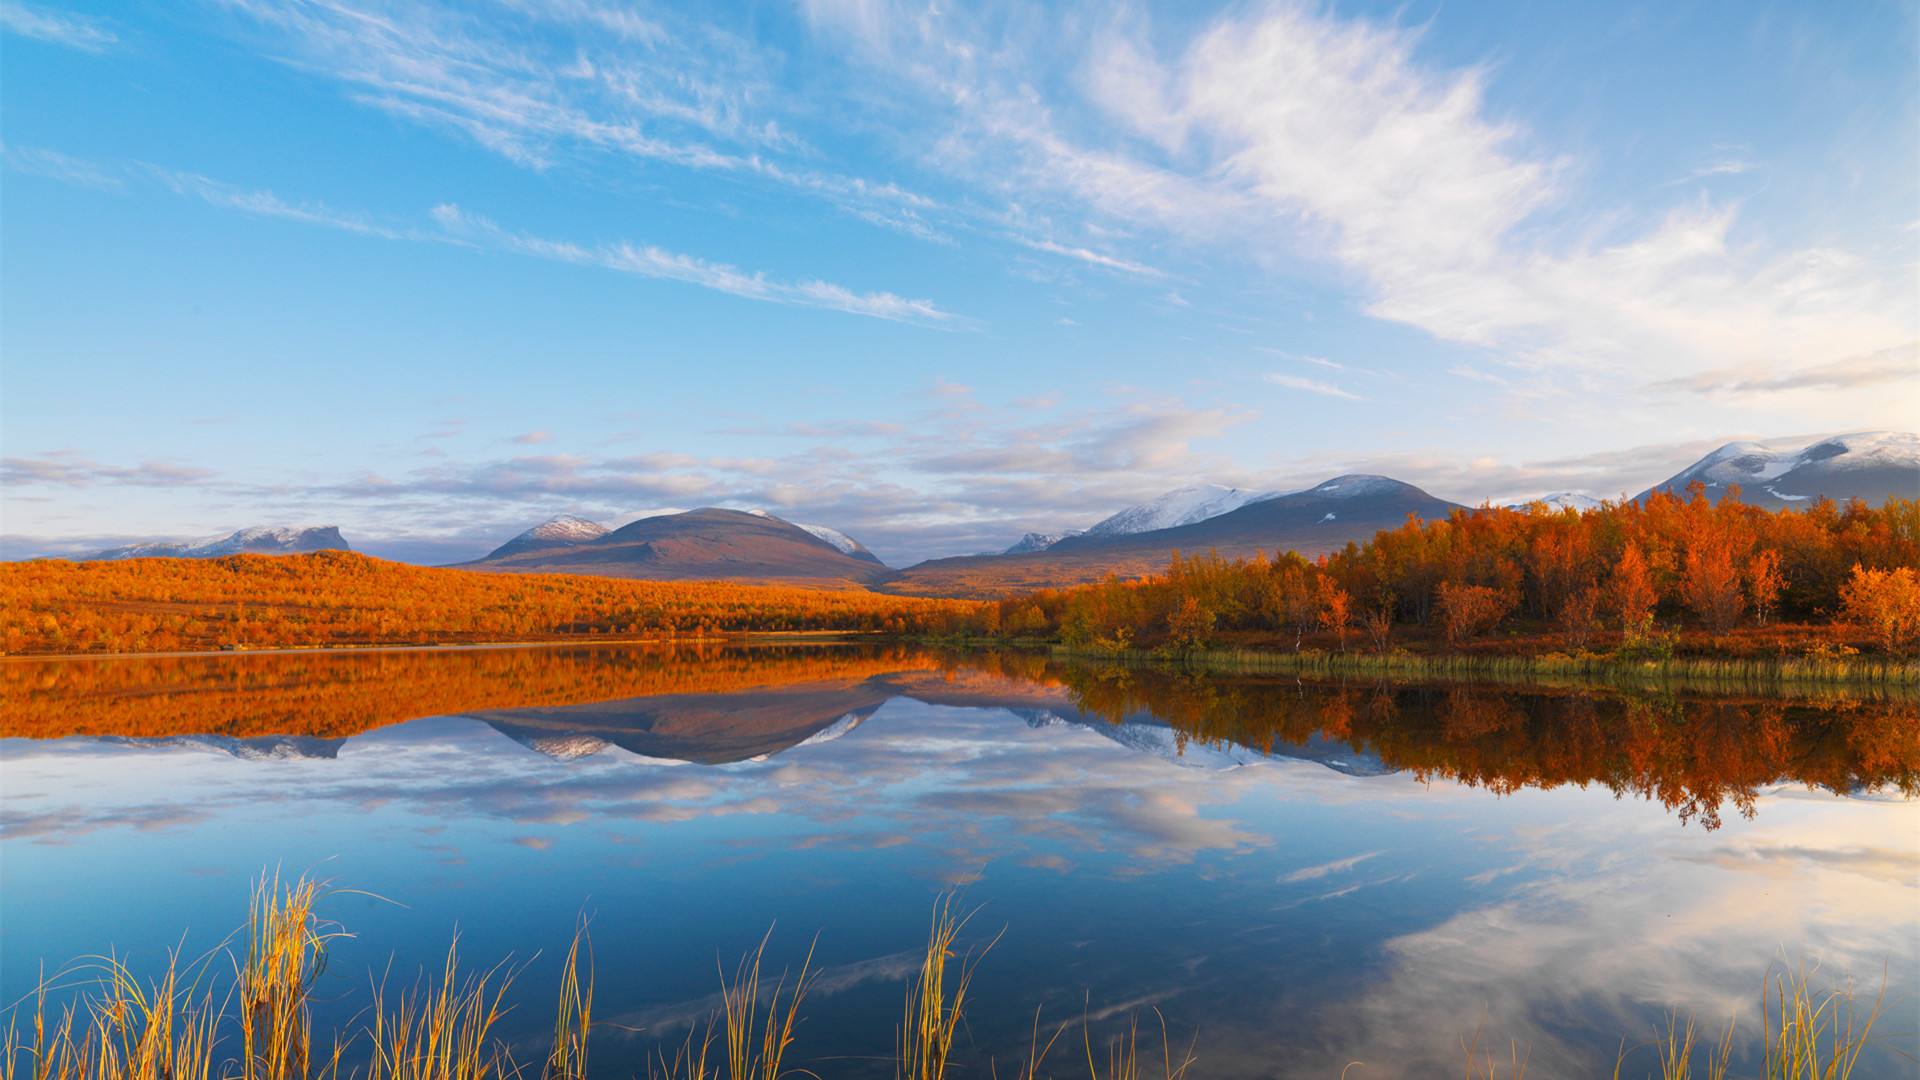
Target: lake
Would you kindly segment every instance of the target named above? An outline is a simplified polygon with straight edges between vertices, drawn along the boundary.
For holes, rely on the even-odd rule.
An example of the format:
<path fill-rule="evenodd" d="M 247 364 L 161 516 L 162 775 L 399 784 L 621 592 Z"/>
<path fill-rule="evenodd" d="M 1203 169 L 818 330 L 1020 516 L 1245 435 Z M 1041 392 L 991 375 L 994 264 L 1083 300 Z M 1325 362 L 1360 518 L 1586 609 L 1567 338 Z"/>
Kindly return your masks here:
<path fill-rule="evenodd" d="M 1888 993 L 1875 1045 L 1855 1076 L 1913 1076 L 1920 982 L 1920 719 L 1913 699 L 1546 687 L 1331 685 L 1071 664 L 1032 654 L 949 653 L 897 646 L 772 645 L 475 649 L 2 662 L 0 994 L 11 1004 L 72 958 L 111 951 L 144 971 L 215 946 L 244 919 L 249 884 L 264 872 L 329 880 L 324 912 L 355 935 L 336 943 L 317 998 L 322 1021 L 349 1021 L 382 971 L 393 985 L 439 965 L 456 933 L 465 962 L 522 962 L 504 1034 L 535 1047 L 549 1027 L 561 955 L 579 917 L 589 917 L 596 974 L 596 1073 L 630 1076 L 714 1009 L 718 974 L 769 934 L 768 969 L 796 969 L 811 946 L 818 975 L 790 1060 L 825 1077 L 891 1077 L 894 1030 L 936 899 L 952 891 L 974 915 L 962 941 L 983 949 L 957 1054 L 965 1076 L 1013 1075 L 1035 1028 L 1085 1020 L 1097 1053 L 1136 1016 L 1158 1055 L 1161 1025 L 1199 1060 L 1192 1077 L 1340 1077 L 1457 1075 L 1468 1039 L 1505 1057 L 1516 1040 L 1537 1076 L 1605 1075 L 1625 1039 L 1631 1076 L 1655 1069 L 1650 1042 L 1674 1009 L 1714 1032 L 1735 1016 L 1740 1061 L 1755 1062 L 1763 977 L 1804 965 L 1815 985 Z M 1083 1037 L 1075 1026 L 1042 1072 L 1085 1075 Z"/>

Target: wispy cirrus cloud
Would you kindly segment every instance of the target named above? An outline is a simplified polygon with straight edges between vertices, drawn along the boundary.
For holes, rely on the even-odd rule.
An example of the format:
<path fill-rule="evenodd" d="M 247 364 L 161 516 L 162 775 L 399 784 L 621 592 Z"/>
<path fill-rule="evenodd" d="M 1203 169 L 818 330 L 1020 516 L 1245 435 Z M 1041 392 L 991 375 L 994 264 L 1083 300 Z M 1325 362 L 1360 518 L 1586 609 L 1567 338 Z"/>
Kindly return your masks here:
<path fill-rule="evenodd" d="M 813 279 L 782 282 L 754 272 L 649 245 L 619 242 L 592 247 L 512 232 L 449 203 L 433 208 L 432 219 L 452 235 L 542 259 L 596 267 L 644 277 L 683 282 L 753 300 L 824 309 L 892 321 L 931 326 L 957 326 L 956 318 L 929 300 L 902 297 L 891 292 L 860 292 L 834 283 Z"/>
<path fill-rule="evenodd" d="M 1268 373 L 1262 377 L 1268 383 L 1285 388 L 1344 400 L 1361 401 L 1365 399 L 1333 383 L 1282 373 Z"/>
<path fill-rule="evenodd" d="M 103 53 L 119 44 L 119 39 L 105 20 L 70 12 L 55 11 L 10 0 L 0 0 L 0 32 L 64 46 L 91 53 Z"/>
<path fill-rule="evenodd" d="M 242 187 L 202 175 L 141 162 L 126 164 L 93 162 L 52 151 L 7 146 L 4 159 L 6 167 L 78 185 L 118 191 L 144 181 L 171 193 L 244 214 L 356 234 L 381 240 L 491 247 L 537 258 L 589 266 L 637 276 L 686 283 L 752 300 L 819 309 L 921 326 L 956 329 L 969 325 L 931 300 L 907 297 L 886 291 L 863 291 L 814 277 L 782 281 L 757 272 L 652 245 L 621 241 L 587 245 L 517 233 L 451 204 L 436 205 L 426 215 L 432 227 L 330 206 L 321 202 L 292 200 L 265 189 Z"/>
<path fill-rule="evenodd" d="M 708 23 L 656 8 L 645 12 L 582 0 L 548 4 L 507 2 L 483 14 L 448 5 L 308 4 L 276 0 L 226 0 L 269 55 L 307 73 L 343 85 L 352 101 L 424 126 L 447 131 L 520 164 L 544 170 L 564 160 L 604 157 L 738 176 L 809 194 L 868 222 L 928 240 L 943 241 L 938 202 L 893 182 L 821 168 L 819 156 L 789 126 L 791 95 L 772 78 L 783 67 L 780 52 Z"/>

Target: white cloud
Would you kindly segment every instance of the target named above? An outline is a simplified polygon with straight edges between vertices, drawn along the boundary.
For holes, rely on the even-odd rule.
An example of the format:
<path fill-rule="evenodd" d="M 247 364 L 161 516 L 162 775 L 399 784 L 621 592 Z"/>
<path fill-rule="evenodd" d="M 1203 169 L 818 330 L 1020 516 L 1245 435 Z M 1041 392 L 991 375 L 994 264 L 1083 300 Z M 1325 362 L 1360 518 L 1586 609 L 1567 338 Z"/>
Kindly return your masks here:
<path fill-rule="evenodd" d="M 1269 373 L 1264 376 L 1265 381 L 1284 388 L 1335 398 L 1358 401 L 1364 399 L 1334 384 L 1323 381 L 1279 373 Z"/>
<path fill-rule="evenodd" d="M 102 20 L 67 12 L 56 12 L 5 0 L 0 5 L 0 30 L 6 33 L 60 45 L 91 53 L 102 53 L 117 44 L 119 39 Z"/>
<path fill-rule="evenodd" d="M 454 236 L 476 240 L 535 257 L 593 266 L 646 277 L 680 281 L 750 299 L 824 309 L 913 324 L 938 326 L 953 323 L 955 318 L 929 300 L 905 298 L 889 292 L 859 292 L 822 280 L 776 281 L 758 273 L 653 246 L 619 242 L 593 248 L 511 232 L 482 217 L 468 213 L 449 203 L 433 208 L 431 217 Z"/>
<path fill-rule="evenodd" d="M 739 174 L 810 193 L 866 221 L 930 240 L 943 236 L 926 218 L 935 201 L 893 183 L 822 170 L 817 155 L 788 129 L 789 97 L 772 82 L 782 57 L 706 22 L 693 22 L 577 0 L 548 4 L 509 0 L 484 16 L 433 3 L 390 8 L 344 2 L 315 5 L 275 0 L 226 0 L 226 6 L 244 16 L 268 56 L 345 86 L 351 100 L 428 127 L 450 131 L 517 163 L 541 170 L 565 160 L 606 155 L 687 169 Z"/>
<path fill-rule="evenodd" d="M 1231 249 L 1257 263 L 1275 263 L 1274 253 L 1318 255 L 1352 273 L 1365 312 L 1578 384 L 1631 392 L 1643 379 L 1743 364 L 1791 371 L 1886 349 L 1920 335 L 1911 262 L 1883 265 L 1836 247 L 1770 245 L 1741 233 L 1738 204 L 1684 203 L 1645 226 L 1613 206 L 1587 210 L 1569 187 L 1575 163 L 1487 105 L 1488 68 L 1444 69 L 1422 58 L 1417 30 L 1281 2 L 1233 12 L 1172 46 L 1137 14 L 1118 14 L 1084 55 L 1083 100 L 1047 88 L 1049 53 L 984 15 L 818 0 L 807 8 L 816 25 L 851 42 L 878 76 L 919 89 L 946 120 L 930 155 L 944 167 L 1034 213 L 1078 214 L 1083 227 L 1116 222 L 1159 230 L 1193 247 Z M 1723 150 L 1701 174 L 1733 175 L 1751 168 L 1744 156 Z"/>

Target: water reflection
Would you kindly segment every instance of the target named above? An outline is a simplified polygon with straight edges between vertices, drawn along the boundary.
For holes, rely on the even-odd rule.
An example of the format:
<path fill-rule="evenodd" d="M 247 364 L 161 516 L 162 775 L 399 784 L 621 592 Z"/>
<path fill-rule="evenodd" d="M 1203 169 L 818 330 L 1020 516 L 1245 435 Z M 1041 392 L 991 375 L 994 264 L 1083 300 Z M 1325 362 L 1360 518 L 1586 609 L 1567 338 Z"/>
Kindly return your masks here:
<path fill-rule="evenodd" d="M 333 756 L 344 737 L 425 715 L 471 715 L 525 746 L 562 760 L 617 750 L 637 758 L 713 765 L 764 757 L 846 733 L 895 697 L 950 707 L 1007 709 L 1032 722 L 1084 725 L 1120 743 L 1188 765 L 1237 765 L 1262 757 L 1300 758 L 1361 775 L 1405 770 L 1419 780 L 1445 779 L 1505 795 L 1522 789 L 1591 784 L 1658 802 L 1684 821 L 1719 828 L 1725 808 L 1751 817 L 1761 788 L 1786 780 L 1847 794 L 1920 792 L 1920 706 L 1910 699 L 1830 694 L 1816 698 L 1536 687 L 1315 684 L 1059 662 L 1034 653 L 938 653 L 903 647 L 497 649 L 162 658 L 148 660 L 27 662 L 0 665 L 6 710 L 0 737 L 112 736 L 193 741 L 244 757 Z"/>
<path fill-rule="evenodd" d="M 1920 954 L 1920 804 L 1915 804 L 1916 724 L 1911 702 L 1328 686 L 1068 666 L 1028 655 L 964 656 L 915 650 L 795 648 L 766 650 L 551 649 L 0 665 L 6 697 L 1 990 L 14 997 L 38 964 L 110 946 L 154 950 L 230 927 L 245 879 L 263 865 L 310 866 L 410 906 L 340 898 L 356 937 L 331 968 L 343 1007 L 368 968 L 429 962 L 457 925 L 475 958 L 559 945 L 583 904 L 594 913 L 602 1012 L 639 1034 L 609 1035 L 608 1064 L 677 1034 L 710 1003 L 716 949 L 731 957 L 777 921 L 782 962 L 793 962 L 817 928 L 828 977 L 798 1048 L 822 1076 L 882 1075 L 900 994 L 933 892 L 960 885 L 1008 935 L 981 973 L 968 1062 L 1017 1059 L 1036 1006 L 1110 1030 L 1136 1009 L 1159 1007 L 1177 1033 L 1199 1032 L 1203 1076 L 1333 1076 L 1356 1057 L 1377 1077 L 1457 1069 L 1460 1038 L 1477 1028 L 1533 1045 L 1536 1075 L 1587 1075 L 1678 1005 L 1714 1023 L 1738 1010 L 1752 1034 L 1760 971 L 1783 950 L 1873 982 L 1888 964 L 1899 1015 L 1911 1015 Z M 1872 1075 L 1900 1075 L 1912 1025 L 1896 1024 Z M 538 963 L 526 982 L 534 1003 L 548 996 Z"/>

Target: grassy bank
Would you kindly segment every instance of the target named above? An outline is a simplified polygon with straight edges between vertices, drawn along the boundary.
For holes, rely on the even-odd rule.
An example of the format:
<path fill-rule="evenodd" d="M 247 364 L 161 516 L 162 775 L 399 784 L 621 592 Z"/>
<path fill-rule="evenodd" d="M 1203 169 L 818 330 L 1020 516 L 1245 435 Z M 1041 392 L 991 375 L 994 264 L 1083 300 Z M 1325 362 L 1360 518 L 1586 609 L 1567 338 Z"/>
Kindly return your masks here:
<path fill-rule="evenodd" d="M 1063 658 L 1167 666 L 1225 674 L 1264 674 L 1422 682 L 1471 681 L 1510 683 L 1577 683 L 1711 689 L 1857 687 L 1882 688 L 1903 693 L 1920 692 L 1920 662 L 1861 656 L 1825 658 L 1639 657 L 1599 654 L 1563 654 L 1525 655 L 1329 652 L 1309 649 L 1298 652 L 1239 649 L 1202 649 L 1183 652 L 1081 648 L 1049 643 L 1050 654 Z"/>
<path fill-rule="evenodd" d="M 594 962 L 584 922 L 565 952 L 549 1037 L 512 1044 L 499 1034 L 510 990 L 526 968 L 504 961 L 480 970 L 463 970 L 453 947 L 440 970 L 394 992 L 383 977 L 349 1031 L 317 1032 L 310 1004 L 332 942 L 348 934 L 318 913 L 326 890 L 304 879 L 288 885 L 267 881 L 255 889 L 246 925 L 213 953 L 144 981 L 113 957 L 91 957 L 8 1010 L 1 1080 L 584 1080 L 597 1074 L 589 1056 L 596 1027 L 621 1028 L 594 1018 Z M 720 980 L 720 1004 L 679 1043 L 662 1045 L 647 1058 L 648 1080 L 762 1080 L 823 1075 L 795 1063 L 804 1006 L 818 978 L 810 949 L 797 974 L 763 972 L 766 938 Z M 975 972 L 998 940 L 961 943 L 971 917 L 950 895 L 938 899 L 916 974 L 910 976 L 895 1036 L 894 1072 L 903 1080 L 935 1080 L 982 1073 L 957 1040 L 965 1029 Z M 1762 1080 L 1847 1080 L 1867 1047 L 1885 997 L 1857 1003 L 1849 991 L 1816 991 L 1804 971 L 1775 970 L 1762 982 Z M 1085 1075 L 1091 1080 L 1183 1080 L 1204 1075 L 1199 1035 L 1180 1042 L 1160 1019 L 1142 1045 L 1139 1016 L 1096 1043 L 1088 1019 L 1044 1026 L 1036 1011 L 1028 1049 L 1009 1071 L 1021 1080 Z M 1673 1014 L 1651 1042 L 1621 1046 L 1612 1077 L 1729 1078 L 1737 1032 L 1731 1022 L 1707 1043 L 1697 1041 L 1694 1024 Z M 1460 1041 L 1467 1080 L 1525 1077 L 1527 1054 L 1518 1044 L 1481 1052 L 1482 1031 Z M 74 989 L 79 1000 L 49 1003 Z M 998 1076 L 997 1062 L 987 1061 L 985 1075 Z"/>

